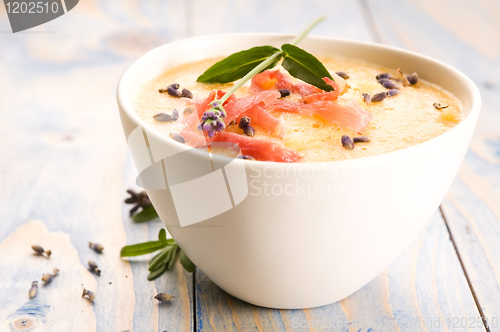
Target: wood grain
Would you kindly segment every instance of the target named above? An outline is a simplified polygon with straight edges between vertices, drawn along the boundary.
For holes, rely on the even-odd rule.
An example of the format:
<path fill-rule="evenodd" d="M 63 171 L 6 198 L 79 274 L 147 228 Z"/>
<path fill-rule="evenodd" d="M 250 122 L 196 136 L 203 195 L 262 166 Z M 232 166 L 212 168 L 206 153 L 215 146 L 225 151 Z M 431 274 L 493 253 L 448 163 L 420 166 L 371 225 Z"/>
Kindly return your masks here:
<path fill-rule="evenodd" d="M 91 306 L 79 295 L 64 309 L 56 299 L 40 296 L 40 300 L 50 300 L 54 312 L 46 316 L 45 326 L 55 326 L 61 319 L 74 316 L 77 328 L 45 329 L 41 327 L 38 331 L 161 331 L 192 330 L 192 278 L 178 267 L 154 282 L 147 282 L 147 257 L 129 262 L 119 258 L 121 246 L 157 237 L 160 222 L 136 225 L 132 222 L 124 205 L 125 191 L 134 181 L 115 101 L 115 87 L 122 73 L 138 56 L 167 41 L 186 37 L 184 23 L 185 9 L 181 2 L 137 2 L 101 1 L 81 3 L 66 15 L 26 33 L 16 34 L 0 34 L 2 49 L 0 56 L 0 110 L 0 147 L 2 154 L 0 161 L 0 213 L 2 220 L 0 228 L 0 242 L 11 243 L 10 237 L 28 219 L 42 220 L 50 234 L 56 231 L 66 235 L 68 257 L 73 257 L 78 265 L 85 267 L 88 260 L 94 260 L 102 271 L 101 276 L 89 275 L 84 284 L 96 293 L 96 300 Z M 12 274 L 26 269 L 21 253 L 14 253 L 3 265 L 15 272 L 1 272 L 0 289 L 5 290 L 16 307 L 6 306 L 7 315 L 27 301 L 26 293 L 34 276 L 20 273 L 16 280 L 23 293 L 12 287 Z M 82 278 L 73 278 L 71 286 L 62 273 L 72 267 L 61 261 L 61 278 L 55 280 L 51 286 L 64 293 L 73 294 L 71 287 L 77 287 L 81 293 Z M 176 296 L 172 304 L 159 306 L 153 296 L 160 291 L 169 292 Z M 105 249 L 101 256 L 88 248 L 88 241 L 103 243 Z M 71 314 L 85 304 L 88 314 Z M 0 322 L 8 324 L 7 317 L 1 313 Z"/>
<path fill-rule="evenodd" d="M 476 2 L 443 0 L 439 2 L 425 0 L 423 1 L 370 1 L 370 8 L 383 41 L 393 45 L 403 47 L 435 57 L 456 67 L 470 77 L 480 89 L 483 101 L 481 113 L 477 128 L 469 150 L 459 173 L 442 205 L 443 212 L 484 315 L 488 319 L 490 330 L 500 331 L 500 227 L 500 138 L 498 127 L 500 116 L 498 109 L 500 101 L 500 40 L 493 35 L 500 30 L 500 2 L 485 0 Z"/>

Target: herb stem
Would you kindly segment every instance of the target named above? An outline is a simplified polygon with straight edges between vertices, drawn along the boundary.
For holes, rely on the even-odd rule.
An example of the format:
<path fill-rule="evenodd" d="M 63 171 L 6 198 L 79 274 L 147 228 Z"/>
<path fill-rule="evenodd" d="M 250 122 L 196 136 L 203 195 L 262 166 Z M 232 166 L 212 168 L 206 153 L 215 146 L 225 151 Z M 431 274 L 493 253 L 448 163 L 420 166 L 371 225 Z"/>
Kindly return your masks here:
<path fill-rule="evenodd" d="M 291 44 L 293 45 L 297 45 L 314 27 L 326 18 L 326 16 L 321 16 L 313 22 L 299 35 L 293 40 Z"/>
<path fill-rule="evenodd" d="M 254 76 L 270 65 L 274 61 L 284 53 L 280 50 L 261 63 L 253 69 L 237 82 L 231 89 L 227 91 L 224 95 L 219 101 L 222 104 L 235 92 L 249 80 Z M 295 45 L 299 43 L 316 25 L 325 19 L 325 16 L 321 16 L 313 22 L 300 34 L 292 41 L 292 44 Z"/>

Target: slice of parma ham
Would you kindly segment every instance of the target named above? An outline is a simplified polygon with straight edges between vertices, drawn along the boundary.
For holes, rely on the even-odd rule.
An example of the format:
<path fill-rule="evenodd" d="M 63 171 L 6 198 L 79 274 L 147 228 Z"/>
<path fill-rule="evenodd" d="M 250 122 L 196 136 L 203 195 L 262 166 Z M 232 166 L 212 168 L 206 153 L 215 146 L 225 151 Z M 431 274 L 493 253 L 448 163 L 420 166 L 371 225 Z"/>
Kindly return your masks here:
<path fill-rule="evenodd" d="M 214 142 L 227 142 L 236 144 L 240 147 L 242 155 L 248 155 L 260 161 L 287 162 L 291 163 L 299 161 L 302 157 L 300 153 L 294 150 L 286 148 L 282 143 L 262 140 L 229 132 L 223 131 L 213 137 L 211 141 Z"/>

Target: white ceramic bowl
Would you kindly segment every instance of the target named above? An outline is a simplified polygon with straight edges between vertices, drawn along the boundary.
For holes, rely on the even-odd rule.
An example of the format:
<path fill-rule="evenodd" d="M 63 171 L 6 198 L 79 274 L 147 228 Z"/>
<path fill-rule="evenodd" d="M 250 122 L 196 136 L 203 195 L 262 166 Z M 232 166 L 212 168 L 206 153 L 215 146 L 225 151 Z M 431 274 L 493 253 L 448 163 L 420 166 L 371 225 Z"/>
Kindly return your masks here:
<path fill-rule="evenodd" d="M 409 148 L 381 155 L 353 160 L 308 164 L 288 164 L 237 160 L 245 166 L 249 195 L 232 209 L 207 220 L 181 228 L 170 189 L 148 189 L 148 194 L 166 227 L 193 262 L 215 283 L 231 295 L 257 305 L 276 308 L 309 308 L 339 301 L 362 287 L 384 270 L 422 231 L 442 200 L 457 172 L 471 139 L 480 111 L 480 96 L 477 88 L 469 78 L 451 66 L 419 54 L 383 45 L 324 37 L 308 37 L 299 45 L 319 57 L 331 54 L 360 59 L 391 68 L 400 68 L 406 72 L 417 72 L 420 77 L 444 87 L 462 101 L 466 118 L 453 129 L 434 139 Z M 144 133 L 148 138 L 147 144 L 161 144 L 164 150 L 162 157 L 152 155 L 154 160 L 187 150 L 186 146 L 160 135 L 139 119 L 133 112 L 132 102 L 140 85 L 171 67 L 205 58 L 226 55 L 258 45 L 280 45 L 290 41 L 294 36 L 281 34 L 229 34 L 193 38 L 166 44 L 151 51 L 135 62 L 124 74 L 118 86 L 117 96 L 123 128 L 135 163 L 139 171 L 149 166 L 148 150 L 131 141 L 131 133 Z M 208 201 L 217 202 L 218 197 L 206 188 L 200 188 Z"/>

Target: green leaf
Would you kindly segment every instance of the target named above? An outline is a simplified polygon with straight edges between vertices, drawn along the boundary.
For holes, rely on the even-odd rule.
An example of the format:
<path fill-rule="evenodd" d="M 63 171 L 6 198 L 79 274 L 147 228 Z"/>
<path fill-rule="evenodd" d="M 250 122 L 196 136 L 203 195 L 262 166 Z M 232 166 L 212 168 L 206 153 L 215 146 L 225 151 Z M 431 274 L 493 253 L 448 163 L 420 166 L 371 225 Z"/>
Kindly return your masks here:
<path fill-rule="evenodd" d="M 327 77 L 333 80 L 333 79 L 329 72 L 319 60 L 311 54 L 296 46 L 289 44 L 285 44 L 281 46 L 284 53 L 284 59 L 282 65 L 291 75 L 297 78 L 315 86 L 325 91 L 332 91 L 333 87 L 325 83 L 322 78 Z"/>
<path fill-rule="evenodd" d="M 132 217 L 133 221 L 138 222 L 143 222 L 151 220 L 158 218 L 158 215 L 155 209 L 152 205 L 151 205 L 142 209 L 142 211 L 136 214 Z"/>
<path fill-rule="evenodd" d="M 177 253 L 179 249 L 178 245 L 175 245 L 171 251 L 172 253 L 169 257 L 168 265 L 168 269 L 171 269 L 174 265 L 176 261 L 177 255 Z"/>
<path fill-rule="evenodd" d="M 164 261 L 163 263 L 159 265 L 159 267 L 155 270 L 149 273 L 148 277 L 146 278 L 150 281 L 151 281 L 157 278 L 165 272 L 168 268 L 167 264 Z"/>
<path fill-rule="evenodd" d="M 166 246 L 159 241 L 151 241 L 149 242 L 142 243 L 131 245 L 129 245 L 122 248 L 120 252 L 121 257 L 126 257 L 137 256 L 146 254 L 154 252 L 165 247 Z"/>
<path fill-rule="evenodd" d="M 195 268 L 195 266 L 192 262 L 184 252 L 185 251 L 180 250 L 180 262 L 182 266 L 183 266 L 185 270 L 191 273 L 194 272 Z"/>
<path fill-rule="evenodd" d="M 168 242 L 166 236 L 166 231 L 163 227 L 162 229 L 160 229 L 158 237 L 160 242 L 164 244 L 164 245 L 168 245 Z"/>
<path fill-rule="evenodd" d="M 171 250 L 171 249 L 170 245 L 169 247 L 166 247 L 163 249 L 156 255 L 150 260 L 149 265 L 149 271 L 151 271 L 155 270 L 164 262 L 166 257 L 168 254 L 169 250 Z"/>
<path fill-rule="evenodd" d="M 275 53 L 280 52 L 280 50 L 271 46 L 260 46 L 235 53 L 216 63 L 204 72 L 197 80 L 198 82 L 211 83 L 226 83 L 235 81 L 242 78 L 259 64 L 264 61 Z M 278 59 L 262 70 L 270 69 L 275 66 L 279 59 Z"/>

